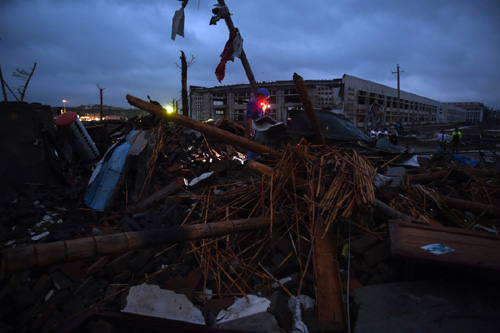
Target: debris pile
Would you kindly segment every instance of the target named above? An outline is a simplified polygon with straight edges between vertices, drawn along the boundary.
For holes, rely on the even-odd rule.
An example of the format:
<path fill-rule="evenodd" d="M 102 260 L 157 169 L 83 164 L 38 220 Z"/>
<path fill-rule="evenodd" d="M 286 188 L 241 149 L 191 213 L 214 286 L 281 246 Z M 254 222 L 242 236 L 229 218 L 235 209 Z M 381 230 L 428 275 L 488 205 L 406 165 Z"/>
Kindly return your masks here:
<path fill-rule="evenodd" d="M 132 144 L 119 178 L 103 210 L 91 209 L 85 202 L 92 172 L 83 173 L 62 185 L 27 184 L 13 196 L 3 192 L 1 204 L 2 279 L 0 321 L 4 331 L 59 331 L 90 330 L 105 331 L 150 328 L 175 328 L 187 331 L 212 328 L 237 329 L 252 331 L 349 331 L 356 322 L 354 299 L 357 289 L 366 286 L 414 279 L 422 273 L 414 270 L 424 263 L 485 269 L 489 272 L 500 270 L 499 253 L 498 175 L 494 170 L 476 169 L 455 164 L 407 168 L 396 165 L 395 155 L 373 158 L 364 154 L 365 150 L 307 143 L 282 146 L 278 154 L 268 148 L 270 158 L 246 161 L 246 154 L 221 136 L 215 138 L 163 119 L 153 127 L 136 129 L 142 144 Z M 213 127 L 241 137 L 244 131 L 237 125 L 225 119 Z M 448 255 L 435 255 L 421 246 L 435 245 L 432 250 L 448 251 Z M 114 141 L 118 144 L 129 139 L 128 131 Z"/>

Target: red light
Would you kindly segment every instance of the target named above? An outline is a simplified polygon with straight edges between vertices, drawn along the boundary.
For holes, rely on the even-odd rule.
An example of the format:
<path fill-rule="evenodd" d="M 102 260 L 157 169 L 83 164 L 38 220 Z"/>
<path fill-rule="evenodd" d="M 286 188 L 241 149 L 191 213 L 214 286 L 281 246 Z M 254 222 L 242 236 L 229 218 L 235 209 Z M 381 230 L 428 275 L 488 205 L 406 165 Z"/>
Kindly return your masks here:
<path fill-rule="evenodd" d="M 260 105 L 263 111 L 267 111 L 265 110 L 270 106 L 264 102 L 261 102 Z"/>

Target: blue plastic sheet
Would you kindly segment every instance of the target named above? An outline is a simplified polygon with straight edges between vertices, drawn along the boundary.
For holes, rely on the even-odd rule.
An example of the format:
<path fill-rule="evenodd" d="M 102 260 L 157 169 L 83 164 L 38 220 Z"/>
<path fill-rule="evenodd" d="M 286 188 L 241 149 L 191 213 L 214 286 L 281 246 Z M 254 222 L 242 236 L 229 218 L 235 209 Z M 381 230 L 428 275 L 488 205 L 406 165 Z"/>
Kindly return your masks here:
<path fill-rule="evenodd" d="M 111 146 L 98 164 L 89 182 L 84 201 L 88 207 L 97 210 L 104 210 L 110 199 L 117 184 L 123 170 L 127 156 L 131 146 L 129 142 L 129 138 L 134 131 L 133 129 L 127 136 L 125 141 Z"/>
<path fill-rule="evenodd" d="M 468 157 L 461 155 L 453 154 L 453 158 L 459 162 L 460 162 L 460 165 L 466 167 L 477 167 L 479 166 L 479 162 L 477 161 L 475 161 Z"/>

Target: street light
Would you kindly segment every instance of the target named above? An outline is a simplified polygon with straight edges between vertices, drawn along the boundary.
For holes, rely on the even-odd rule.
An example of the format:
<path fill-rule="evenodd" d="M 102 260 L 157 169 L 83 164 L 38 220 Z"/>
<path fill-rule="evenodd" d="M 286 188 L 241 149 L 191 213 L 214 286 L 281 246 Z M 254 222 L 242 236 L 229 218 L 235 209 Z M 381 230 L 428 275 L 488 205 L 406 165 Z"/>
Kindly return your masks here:
<path fill-rule="evenodd" d="M 64 113 L 66 113 L 66 109 L 65 104 L 67 101 L 64 99 L 62 100 L 64 109 Z"/>

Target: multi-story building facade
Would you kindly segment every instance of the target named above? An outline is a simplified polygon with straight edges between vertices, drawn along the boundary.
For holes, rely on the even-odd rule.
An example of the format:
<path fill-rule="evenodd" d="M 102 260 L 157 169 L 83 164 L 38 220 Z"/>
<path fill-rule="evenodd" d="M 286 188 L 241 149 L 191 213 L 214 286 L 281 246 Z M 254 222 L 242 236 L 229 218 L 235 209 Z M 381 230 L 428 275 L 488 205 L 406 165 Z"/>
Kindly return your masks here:
<path fill-rule="evenodd" d="M 445 103 L 441 103 L 438 114 L 436 120 L 437 123 L 457 123 L 466 122 L 467 118 L 467 110 L 456 106 L 452 104 Z"/>
<path fill-rule="evenodd" d="M 346 117 L 350 119 L 357 127 L 364 127 L 376 125 L 383 126 L 395 123 L 400 123 L 404 125 L 421 124 L 436 122 L 436 118 L 440 103 L 434 100 L 404 91 L 400 91 L 399 100 L 397 89 L 351 76 L 345 74 L 342 79 L 342 94 L 344 101 L 344 106 L 343 110 Z"/>
<path fill-rule="evenodd" d="M 466 117 L 465 121 L 468 122 L 482 122 L 483 120 L 484 110 L 485 112 L 486 108 L 483 104 L 484 103 L 474 102 L 447 102 L 449 103 L 444 103 L 442 104 L 451 105 L 461 108 L 466 110 Z"/>
<path fill-rule="evenodd" d="M 404 125 L 433 123 L 437 121 L 440 102 L 401 90 L 399 100 L 397 89 L 358 78 L 345 74 L 342 78 L 330 80 L 303 80 L 312 103 L 315 108 L 342 113 L 358 127 L 377 126 L 383 127 L 398 122 Z M 253 96 L 250 84 L 234 85 L 209 88 L 190 86 L 191 117 L 200 121 L 211 119 L 217 120 L 226 116 L 236 122 L 245 123 L 246 104 Z M 260 82 L 259 86 L 267 88 L 271 92 L 269 115 L 286 124 L 290 110 L 303 108 L 293 80 L 289 81 Z"/>

